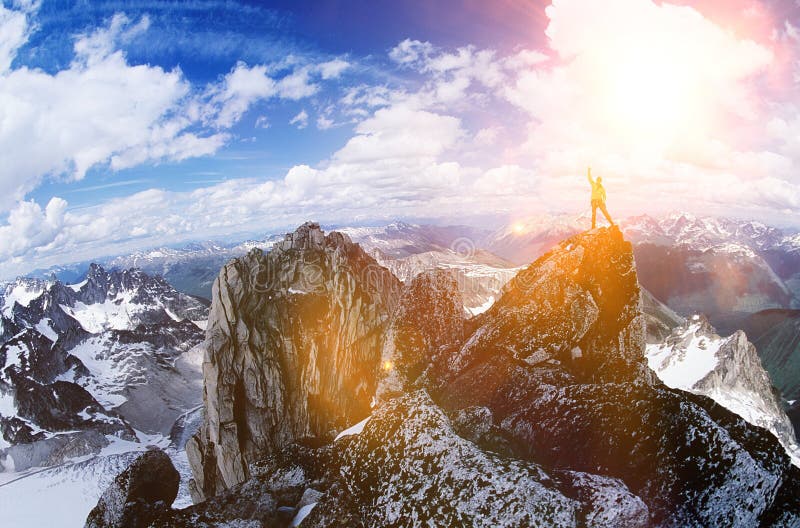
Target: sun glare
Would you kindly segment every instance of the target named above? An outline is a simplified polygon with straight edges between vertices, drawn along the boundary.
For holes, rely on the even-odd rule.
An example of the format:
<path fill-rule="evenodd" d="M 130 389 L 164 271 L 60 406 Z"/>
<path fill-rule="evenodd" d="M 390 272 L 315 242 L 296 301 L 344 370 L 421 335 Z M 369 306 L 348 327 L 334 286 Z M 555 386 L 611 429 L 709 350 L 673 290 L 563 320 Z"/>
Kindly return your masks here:
<path fill-rule="evenodd" d="M 519 222 L 513 224 L 512 229 L 515 234 L 523 234 L 525 231 L 525 225 Z"/>
<path fill-rule="evenodd" d="M 608 71 L 606 101 L 608 116 L 616 133 L 635 147 L 666 148 L 677 139 L 696 132 L 704 127 L 704 113 L 699 111 L 697 103 L 702 97 L 701 81 L 695 77 L 695 67 L 679 62 L 677 57 L 671 56 L 668 50 L 648 49 L 632 49 L 623 51 Z"/>

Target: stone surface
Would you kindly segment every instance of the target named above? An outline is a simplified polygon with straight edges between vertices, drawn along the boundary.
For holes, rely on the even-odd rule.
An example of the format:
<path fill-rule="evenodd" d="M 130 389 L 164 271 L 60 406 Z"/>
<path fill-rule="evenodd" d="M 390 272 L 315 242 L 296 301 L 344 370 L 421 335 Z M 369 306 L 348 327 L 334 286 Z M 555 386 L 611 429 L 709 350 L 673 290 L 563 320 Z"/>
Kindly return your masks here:
<path fill-rule="evenodd" d="M 645 366 L 643 321 L 640 310 L 640 297 L 630 246 L 615 229 L 600 229 L 568 239 L 511 280 L 505 296 L 479 320 L 478 326 L 449 364 L 446 381 L 434 395 L 441 405 L 452 411 L 476 406 L 490 409 L 495 423 L 509 436 L 516 455 L 553 468 L 599 474 L 620 480 L 646 504 L 652 526 L 754 526 L 774 509 L 773 496 L 791 476 L 790 463 L 773 436 L 706 399 L 666 388 Z M 538 361 L 524 361 L 539 352 Z M 577 346 L 581 355 L 570 353 Z"/>
<path fill-rule="evenodd" d="M 736 413 L 752 424 L 769 430 L 776 436 L 796 465 L 800 466 L 800 451 L 792 423 L 783 408 L 780 394 L 773 386 L 769 375 L 764 368 L 754 345 L 750 343 L 744 332 L 738 331 L 727 337 L 720 337 L 704 316 L 695 315 L 678 327 L 660 344 L 647 345 L 648 364 L 668 386 L 707 396 L 728 409 Z"/>
<path fill-rule="evenodd" d="M 398 297 L 401 283 L 345 235 L 335 232 L 324 235 L 316 223 L 306 223 L 265 254 L 258 249 L 225 265 L 214 285 L 212 305 L 208 321 L 204 369 L 206 418 L 202 429 L 186 446 L 195 477 L 195 499 L 201 499 L 242 482 L 250 476 L 249 464 L 301 437 L 326 435 L 366 417 L 376 388 L 383 332 Z"/>
<path fill-rule="evenodd" d="M 405 287 L 387 330 L 383 345 L 381 360 L 381 375 L 376 397 L 380 399 L 385 399 L 407 391 L 412 383 L 428 368 L 434 358 L 447 346 L 460 343 L 463 339 L 466 316 L 455 274 L 449 270 L 437 269 L 423 272 L 415 276 Z"/>
<path fill-rule="evenodd" d="M 450 372 L 462 372 L 475 362 L 481 362 L 497 354 L 508 355 L 531 364 L 546 363 L 565 363 L 573 375 L 588 382 L 617 382 L 650 375 L 641 360 L 646 322 L 641 311 L 641 298 L 630 243 L 626 242 L 619 231 L 600 229 L 575 236 L 567 240 L 523 270 L 505 286 L 504 295 L 485 313 L 477 319 L 478 327 L 449 362 Z"/>
<path fill-rule="evenodd" d="M 138 458 L 124 471 L 117 476 L 113 483 L 102 495 L 97 505 L 89 514 L 86 524 L 86 528 L 144 528 L 149 526 L 170 506 L 177 496 L 180 476 L 167 455 L 159 449 L 153 449 L 146 452 Z"/>
<path fill-rule="evenodd" d="M 338 518 L 358 518 L 366 526 L 471 526 L 482 527 L 527 526 L 555 527 L 564 526 L 608 526 L 593 521 L 594 517 L 586 514 L 594 509 L 591 503 L 568 497 L 560 489 L 561 483 L 537 464 L 507 458 L 484 450 L 456 434 L 444 413 L 422 389 L 389 401 L 377 409 L 361 434 L 339 440 L 339 471 L 343 486 L 323 498 L 310 514 L 303 526 L 333 526 Z M 620 498 L 618 512 L 626 527 L 645 526 L 646 510 L 641 502 L 630 494 L 621 482 L 605 479 L 604 484 L 613 488 Z"/>

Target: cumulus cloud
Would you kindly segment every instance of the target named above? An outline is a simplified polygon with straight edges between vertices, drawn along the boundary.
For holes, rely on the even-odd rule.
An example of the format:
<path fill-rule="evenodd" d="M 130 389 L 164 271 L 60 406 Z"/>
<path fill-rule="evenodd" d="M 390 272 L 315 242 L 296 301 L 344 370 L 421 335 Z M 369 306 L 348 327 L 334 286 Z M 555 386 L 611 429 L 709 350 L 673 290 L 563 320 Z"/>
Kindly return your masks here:
<path fill-rule="evenodd" d="M 389 57 L 398 64 L 405 66 L 411 66 L 418 65 L 425 62 L 434 49 L 433 45 L 429 42 L 422 42 L 418 40 L 405 39 L 389 51 Z"/>
<path fill-rule="evenodd" d="M 318 65 L 317 68 L 323 80 L 335 79 L 339 77 L 344 71 L 350 67 L 350 64 L 346 61 L 339 59 L 336 59 L 324 62 Z"/>
<path fill-rule="evenodd" d="M 264 64 L 250 67 L 243 62 L 238 62 L 220 83 L 209 87 L 206 94 L 208 102 L 203 109 L 207 121 L 220 128 L 228 128 L 238 121 L 256 100 L 270 98 L 278 92 L 277 83 L 267 73 L 267 68 Z"/>
<path fill-rule="evenodd" d="M 268 66 L 238 63 L 220 80 L 204 88 L 193 86 L 178 68 L 166 70 L 158 66 L 130 64 L 121 48 L 135 37 L 148 31 L 150 23 L 146 16 L 134 21 L 123 14 L 115 14 L 105 26 L 74 38 L 74 58 L 67 68 L 51 74 L 42 70 L 11 66 L 18 49 L 25 44 L 32 30 L 36 4 L 23 9 L 10 9 L 0 6 L 0 123 L 0 149 L 5 153 L 0 169 L 0 210 L 8 210 L 46 177 L 57 176 L 80 181 L 91 168 L 105 165 L 115 171 L 150 162 L 175 161 L 212 154 L 230 140 L 228 129 L 259 101 L 274 98 L 297 100 L 315 94 L 321 81 L 338 77 L 350 65 L 342 59 L 291 66 L 276 76 L 271 75 Z"/>
<path fill-rule="evenodd" d="M 100 246 L 108 254 L 148 244 L 167 243 L 198 236 L 213 236 L 256 226 L 264 229 L 264 217 L 268 216 L 273 227 L 304 221 L 309 215 L 339 221 L 383 209 L 387 213 L 402 211 L 419 213 L 440 202 L 442 211 L 458 209 L 459 204 L 452 199 L 461 191 L 464 179 L 474 176 L 470 169 L 445 157 L 465 133 L 458 118 L 421 109 L 402 103 L 379 109 L 356 127 L 355 134 L 343 147 L 318 166 L 298 165 L 288 170 L 284 177 L 274 180 L 234 179 L 189 192 L 170 192 L 154 189 L 73 211 L 66 211 L 66 201 L 54 199 L 44 210 L 34 202 L 22 202 L 10 217 L 8 226 L 0 227 L 0 274 L 7 275 L 21 270 L 21 262 L 62 262 L 82 255 L 95 256 Z M 22 243 L 17 236 L 20 231 L 27 233 Z"/>
<path fill-rule="evenodd" d="M 47 205 L 44 210 L 36 203 L 32 201 L 25 201 L 18 204 L 9 214 L 7 224 L 0 227 L 0 259 L 6 260 L 23 255 L 33 248 L 45 250 L 51 245 L 60 233 L 63 226 L 67 202 L 59 198 L 52 198 Z"/>
<path fill-rule="evenodd" d="M 27 40 L 29 36 L 30 28 L 28 18 L 30 9 L 15 10 L 7 9 L 4 5 L 0 4 L 0 74 L 8 70 L 18 50 Z"/>

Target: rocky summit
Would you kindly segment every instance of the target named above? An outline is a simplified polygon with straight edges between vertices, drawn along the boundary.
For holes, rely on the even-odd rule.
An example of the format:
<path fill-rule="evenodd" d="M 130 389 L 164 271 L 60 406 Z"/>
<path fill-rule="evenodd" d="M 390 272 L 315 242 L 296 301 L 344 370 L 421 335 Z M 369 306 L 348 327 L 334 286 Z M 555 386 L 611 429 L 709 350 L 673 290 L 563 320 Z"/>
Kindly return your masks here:
<path fill-rule="evenodd" d="M 324 437 L 368 415 L 376 387 L 383 333 L 400 291 L 400 281 L 342 233 L 324 235 L 317 223 L 306 223 L 265 254 L 258 248 L 224 266 L 214 284 L 212 303 L 208 321 L 204 370 L 206 419 L 201 431 L 187 445 L 187 453 L 196 478 L 194 487 L 197 498 L 208 497 L 250 478 L 250 464 L 295 440 L 306 437 Z"/>
<path fill-rule="evenodd" d="M 224 266 L 216 282 L 207 333 L 204 371 L 206 421 L 188 449 L 196 481 L 196 505 L 178 511 L 165 506 L 156 516 L 158 526 L 345 526 L 738 527 L 798 526 L 800 522 L 800 474 L 772 433 L 750 424 L 708 398 L 665 386 L 646 365 L 646 325 L 632 248 L 615 227 L 592 230 L 568 238 L 517 274 L 491 309 L 472 319 L 465 318 L 455 281 L 443 270 L 421 275 L 403 286 L 343 234 L 323 234 L 316 224 L 304 224 L 266 255 L 257 250 Z"/>

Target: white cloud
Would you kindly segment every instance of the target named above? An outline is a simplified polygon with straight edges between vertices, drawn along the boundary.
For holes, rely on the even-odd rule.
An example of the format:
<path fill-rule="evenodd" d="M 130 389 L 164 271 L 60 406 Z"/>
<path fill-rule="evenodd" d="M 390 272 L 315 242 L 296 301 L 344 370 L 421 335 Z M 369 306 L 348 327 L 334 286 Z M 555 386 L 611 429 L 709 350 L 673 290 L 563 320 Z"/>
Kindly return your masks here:
<path fill-rule="evenodd" d="M 29 10 L 10 10 L 0 3 L 0 74 L 8 70 L 18 50 L 28 40 L 30 28 L 28 18 Z"/>
<path fill-rule="evenodd" d="M 210 100 L 209 104 L 205 111 L 210 117 L 215 127 L 228 128 L 240 119 L 255 101 L 269 98 L 278 93 L 277 83 L 267 75 L 267 67 L 263 65 L 248 67 L 244 62 L 239 62 L 224 78 L 221 84 L 210 86 L 207 96 Z"/>
<path fill-rule="evenodd" d="M 405 66 L 413 66 L 425 62 L 430 54 L 434 51 L 433 45 L 428 42 L 422 42 L 418 40 L 405 39 L 401 42 L 389 52 L 389 57 L 398 64 Z"/>
<path fill-rule="evenodd" d="M 370 118 L 360 123 L 356 128 L 356 135 L 340 150 L 334 154 L 333 159 L 345 163 L 381 162 L 394 159 L 428 159 L 435 158 L 448 148 L 452 147 L 463 133 L 459 119 L 422 110 L 418 110 L 406 105 L 398 104 L 387 108 L 380 109 Z"/>
<path fill-rule="evenodd" d="M 269 117 L 262 115 L 256 119 L 255 126 L 257 128 L 261 128 L 265 129 L 270 127 Z"/>
<path fill-rule="evenodd" d="M 267 65 L 249 66 L 240 62 L 218 81 L 202 89 L 191 85 L 179 68 L 169 71 L 157 66 L 130 64 L 120 47 L 148 30 L 150 23 L 146 15 L 135 22 L 123 14 L 115 14 L 105 26 L 74 38 L 74 59 L 67 68 L 52 74 L 41 70 L 10 66 L 20 46 L 24 45 L 30 35 L 37 5 L 32 3 L 25 9 L 13 10 L 0 6 L 0 143 L 4 158 L 0 168 L 0 211 L 8 210 L 46 177 L 64 177 L 68 180 L 81 180 L 90 168 L 105 165 L 115 171 L 150 162 L 175 161 L 213 154 L 231 138 L 227 130 L 258 102 L 272 98 L 297 100 L 318 93 L 320 81 L 338 77 L 350 64 L 341 59 L 301 64 L 295 59 L 273 78 Z"/>
<path fill-rule="evenodd" d="M 89 34 L 83 35 L 76 40 L 74 47 L 77 60 L 91 66 L 95 61 L 99 61 L 115 52 L 121 44 L 125 44 L 135 37 L 147 31 L 150 25 L 149 17 L 145 15 L 135 24 L 131 25 L 131 21 L 124 13 L 117 13 L 112 18 L 108 26 L 97 30 Z"/>
<path fill-rule="evenodd" d="M 521 196 L 528 195 L 536 185 L 536 179 L 534 173 L 531 169 L 526 169 L 516 165 L 503 165 L 486 171 L 473 183 L 474 192 L 482 196 L 490 196 L 494 195 L 509 196 Z"/>
<path fill-rule="evenodd" d="M 336 59 L 319 64 L 317 67 L 323 80 L 326 80 L 338 78 L 344 71 L 350 67 L 350 64 L 346 61 L 339 59 Z"/>
<path fill-rule="evenodd" d="M 0 169 L 0 209 L 7 209 L 15 199 L 20 199 L 47 174 L 65 174 L 72 179 L 81 179 L 89 168 L 101 163 L 112 162 L 113 169 L 130 165 L 125 160 L 179 159 L 213 151 L 222 141 L 220 136 L 199 137 L 186 132 L 187 120 L 174 114 L 191 91 L 179 70 L 169 71 L 150 66 L 130 66 L 121 52 L 113 52 L 103 43 L 126 31 L 126 20 L 115 16 L 110 27 L 76 40 L 75 47 L 80 51 L 69 68 L 52 75 L 42 71 L 21 67 L 0 74 L 0 148 L 5 154 Z M 96 42 L 88 46 L 87 39 Z"/>
<path fill-rule="evenodd" d="M 55 239 L 63 227 L 65 211 L 67 204 L 62 198 L 52 198 L 43 211 L 39 205 L 32 201 L 21 202 L 9 214 L 7 224 L 0 227 L 0 259 L 6 260 L 23 255 L 30 250 L 36 248 L 46 249 Z"/>
<path fill-rule="evenodd" d="M 289 123 L 296 126 L 299 129 L 304 129 L 308 125 L 308 121 L 309 117 L 305 109 L 303 109 L 291 119 Z"/>
<path fill-rule="evenodd" d="M 317 128 L 320 130 L 327 130 L 333 127 L 334 121 L 325 115 L 319 115 L 316 122 Z"/>
<path fill-rule="evenodd" d="M 574 0 L 556 0 L 548 10 L 550 50 L 517 49 L 508 56 L 466 45 L 445 51 L 426 42 L 404 40 L 388 53 L 402 71 L 414 70 L 413 79 L 395 82 L 387 75 L 376 85 L 362 84 L 344 89 L 339 99 L 313 98 L 318 129 L 353 121 L 354 133 L 343 147 L 318 163 L 311 159 L 289 169 L 283 178 L 230 180 L 190 192 L 149 191 L 84 209 L 66 211 L 60 201 L 43 209 L 32 202 L 21 203 L 0 233 L 0 274 L 20 267 L 22 262 L 63 261 L 103 249 L 109 252 L 140 245 L 217 235 L 253 227 L 263 230 L 290 225 L 311 218 L 334 221 L 404 214 L 438 215 L 538 209 L 580 209 L 586 207 L 585 165 L 592 164 L 605 181 L 612 215 L 687 206 L 708 212 L 765 214 L 798 209 L 800 201 L 795 165 L 800 152 L 800 112 L 788 106 L 765 113 L 750 84 L 770 65 L 771 50 L 721 29 L 692 9 L 637 0 L 611 0 L 600 5 Z M 93 151 L 90 146 L 104 145 L 104 141 L 87 142 L 87 154 L 73 147 L 64 148 L 65 170 L 108 160 L 113 169 L 156 159 L 174 159 L 215 150 L 228 139 L 225 129 L 264 99 L 299 99 L 320 94 L 323 81 L 339 77 L 351 64 L 341 59 L 315 64 L 290 55 L 278 65 L 238 65 L 201 94 L 187 84 L 180 71 L 166 72 L 149 67 L 136 67 L 140 82 L 152 75 L 173 91 L 156 98 L 149 116 L 132 128 L 141 132 L 138 140 Z M 133 69 L 115 49 L 121 35 L 93 47 L 102 59 L 91 66 L 85 59 L 71 76 L 106 65 L 113 72 Z M 684 123 L 649 103 L 671 95 L 689 110 L 704 105 L 690 134 L 675 134 Z M 635 114 L 620 116 L 622 93 L 642 98 L 645 121 Z M 641 67 L 678 91 L 670 95 L 651 79 L 628 75 Z M 310 116 L 304 107 L 289 122 L 300 129 L 308 126 Z M 743 130 L 759 134 L 759 145 L 732 135 Z M 31 244 L 11 240 L 19 229 L 29 229 Z M 206 122 L 217 128 L 204 137 L 193 125 Z M 660 69 L 665 48 L 679 59 Z M 123 23 L 115 34 L 132 31 Z"/>
<path fill-rule="evenodd" d="M 500 133 L 500 128 L 495 126 L 483 128 L 477 131 L 474 137 L 474 142 L 479 145 L 491 145 L 495 144 L 497 140 Z"/>

